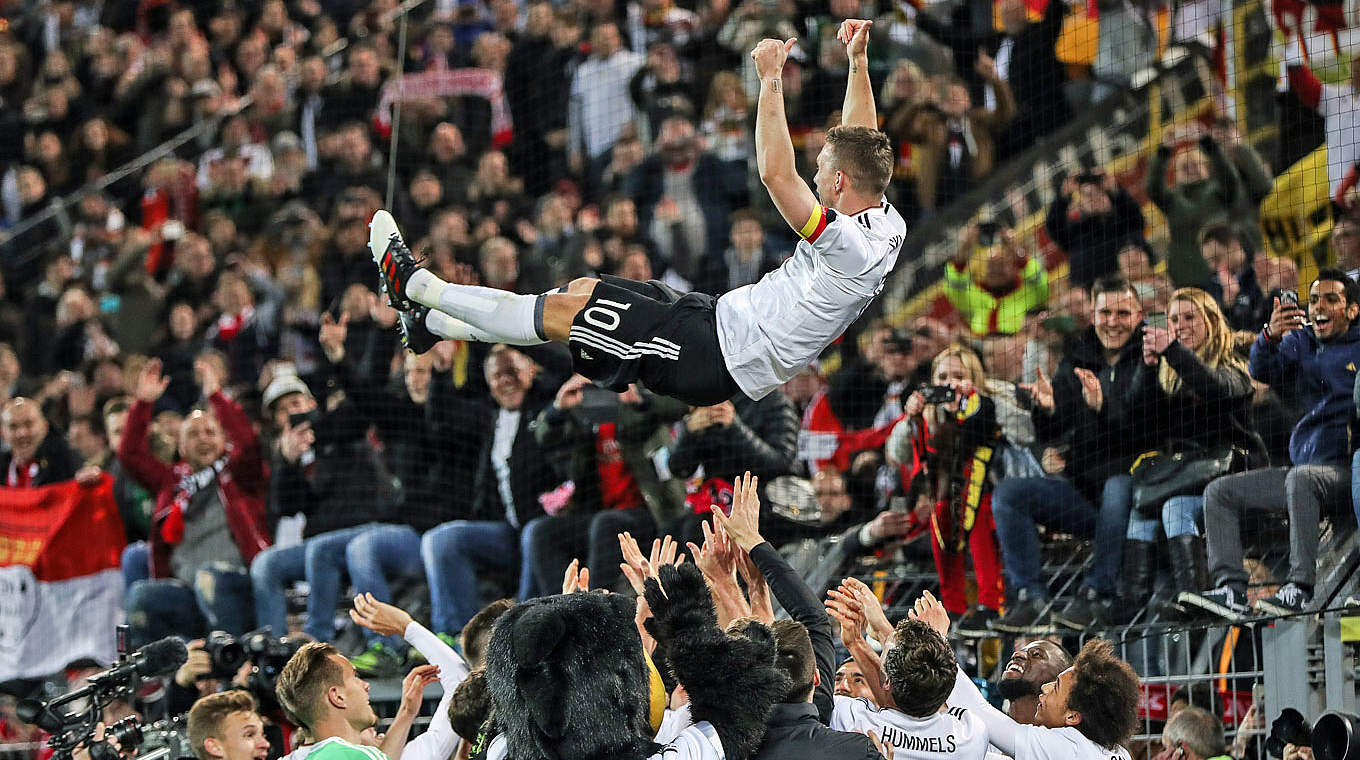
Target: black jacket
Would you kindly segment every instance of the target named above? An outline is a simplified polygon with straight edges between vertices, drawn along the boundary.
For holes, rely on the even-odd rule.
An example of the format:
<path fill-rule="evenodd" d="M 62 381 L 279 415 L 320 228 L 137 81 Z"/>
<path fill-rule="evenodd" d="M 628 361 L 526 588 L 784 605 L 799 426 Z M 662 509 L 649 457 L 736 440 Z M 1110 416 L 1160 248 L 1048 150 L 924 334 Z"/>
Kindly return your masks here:
<path fill-rule="evenodd" d="M 829 724 L 834 708 L 835 641 L 831 622 L 820 600 L 777 550 L 767 541 L 753 548 L 750 553 L 751 559 L 766 581 L 773 597 L 784 609 L 792 620 L 803 624 L 808 631 L 821 683 L 815 688 L 811 705 L 815 706 L 815 716 L 822 724 Z"/>
<path fill-rule="evenodd" d="M 732 398 L 737 418 L 726 428 L 714 426 L 694 433 L 682 427 L 674 445 L 669 462 L 670 471 L 679 476 L 688 477 L 702 464 L 707 477 L 732 478 L 748 470 L 754 475 L 771 478 L 789 472 L 794 462 L 800 421 L 792 403 L 781 391 L 775 391 L 758 401 L 754 401 L 741 392 Z"/>
<path fill-rule="evenodd" d="M 1074 220 L 1069 218 L 1071 198 L 1060 191 L 1046 213 L 1045 228 L 1049 236 L 1068 255 L 1071 283 L 1089 287 L 1098 277 L 1118 273 L 1118 251 L 1131 236 L 1142 232 L 1145 220 L 1137 201 L 1122 187 L 1110 195 L 1111 212 L 1087 216 Z"/>
<path fill-rule="evenodd" d="M 1122 349 L 1115 364 L 1111 366 L 1104 359 L 1103 348 L 1092 326 L 1075 337 L 1052 379 L 1055 407 L 1051 414 L 1037 409 L 1032 414 L 1039 440 L 1046 442 L 1069 441 L 1068 470 L 1077 486 L 1093 503 L 1097 503 L 1104 483 L 1111 476 L 1127 473 L 1133 457 L 1156 446 L 1149 437 L 1145 421 L 1147 410 L 1138 408 L 1132 396 L 1132 385 L 1143 364 L 1142 353 L 1143 328 L 1139 326 Z M 1073 371 L 1078 367 L 1090 370 L 1101 378 L 1103 402 L 1100 412 L 1093 411 L 1084 401 L 1080 382 Z"/>
<path fill-rule="evenodd" d="M 816 707 L 810 703 L 778 704 L 773 707 L 767 722 L 765 740 L 752 760 L 819 760 L 834 758 L 838 760 L 881 760 L 882 756 L 868 737 L 861 734 L 834 730 L 819 722 Z"/>
<path fill-rule="evenodd" d="M 316 433 L 315 456 L 311 463 L 288 462 L 276 451 L 270 469 L 269 514 L 271 528 L 279 516 L 300 513 L 306 515 L 305 536 L 310 537 L 322 533 L 372 522 L 397 521 L 396 496 L 391 486 L 391 478 L 380 475 L 381 456 L 366 437 L 368 423 L 358 415 L 350 404 L 345 404 L 333 411 L 326 413 L 312 426 Z"/>
<path fill-rule="evenodd" d="M 615 419 L 615 437 L 623 460 L 636 483 L 647 507 L 659 524 L 668 522 L 682 505 L 677 498 L 672 498 L 660 481 L 650 456 L 661 444 L 657 439 L 663 436 L 668 441 L 671 424 L 683 417 L 688 407 L 680 401 L 643 391 L 641 405 L 620 404 Z M 578 409 L 560 410 L 549 403 L 538 417 L 534 432 L 539 445 L 547 452 L 561 451 L 567 461 L 559 472 L 575 484 L 570 507 L 573 511 L 594 512 L 602 508 L 597 439 L 600 426 L 586 418 Z"/>
<path fill-rule="evenodd" d="M 31 481 L 33 487 L 49 485 L 73 480 L 82 463 L 78 454 L 70 447 L 62 436 L 50 431 L 35 451 L 34 461 L 38 464 L 38 471 Z M 0 479 L 0 487 L 4 487 L 13 458 L 13 453 L 7 450 L 0 453 Z"/>
<path fill-rule="evenodd" d="M 522 528 L 530 521 L 545 514 L 538 500 L 538 496 L 556 487 L 561 481 L 536 439 L 533 428 L 540 411 L 551 402 L 551 391 L 544 391 L 544 386 L 536 383 L 525 399 L 521 407 L 517 431 L 509 458 L 511 490 L 518 527 Z M 475 432 L 483 441 L 473 482 L 473 514 L 477 520 L 507 520 L 506 508 L 501 498 L 496 472 L 491 459 L 496 423 L 500 410 L 493 406 L 482 422 L 482 429 Z"/>
<path fill-rule="evenodd" d="M 404 388 L 398 393 L 388 392 L 345 362 L 338 369 L 339 383 L 361 418 L 375 426 L 382 441 L 382 461 L 395 480 L 398 501 L 405 523 L 422 532 L 442 523 L 469 516 L 473 498 L 466 487 L 466 474 L 474 470 L 483 441 L 468 432 L 483 429 L 486 407 L 453 403 L 453 387 L 447 372 L 435 373 L 430 380 L 429 398 L 425 404 L 415 404 Z"/>
<path fill-rule="evenodd" d="M 1254 429 L 1251 417 L 1251 406 L 1254 390 L 1245 366 L 1210 369 L 1191 351 L 1178 342 L 1171 342 L 1162 357 L 1179 374 L 1181 385 L 1176 394 L 1167 394 L 1160 385 L 1157 366 L 1142 365 L 1134 379 L 1132 389 L 1135 407 L 1146 410 L 1149 440 L 1160 445 L 1177 441 L 1191 441 L 1207 448 L 1230 443 L 1248 453 L 1249 467 L 1261 467 L 1269 464 L 1264 443 Z"/>

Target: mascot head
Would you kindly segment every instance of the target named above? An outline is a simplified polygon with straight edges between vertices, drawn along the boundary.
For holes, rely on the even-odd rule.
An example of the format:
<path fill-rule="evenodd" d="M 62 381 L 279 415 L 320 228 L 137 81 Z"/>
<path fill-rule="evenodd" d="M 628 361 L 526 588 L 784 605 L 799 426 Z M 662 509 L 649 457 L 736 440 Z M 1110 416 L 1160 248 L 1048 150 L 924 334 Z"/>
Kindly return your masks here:
<path fill-rule="evenodd" d="M 486 656 L 486 673 L 498 721 L 503 729 L 510 757 L 552 760 L 638 760 L 654 753 L 650 687 L 654 679 L 633 621 L 635 603 L 625 596 L 594 593 L 576 593 L 535 599 L 515 606 L 498 620 Z"/>

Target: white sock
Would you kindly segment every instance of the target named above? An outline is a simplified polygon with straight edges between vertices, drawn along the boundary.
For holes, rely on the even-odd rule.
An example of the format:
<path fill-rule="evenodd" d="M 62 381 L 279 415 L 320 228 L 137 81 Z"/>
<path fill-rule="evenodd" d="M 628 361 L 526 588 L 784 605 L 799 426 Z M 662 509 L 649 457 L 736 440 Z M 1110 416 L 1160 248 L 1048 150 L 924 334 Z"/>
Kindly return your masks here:
<path fill-rule="evenodd" d="M 540 296 L 516 294 L 491 288 L 446 283 L 428 270 L 421 269 L 415 272 L 406 287 L 407 296 L 433 310 L 426 320 L 427 329 L 447 339 L 465 339 L 514 345 L 539 345 L 549 341 L 540 336 L 536 322 L 541 318 L 537 310 Z"/>

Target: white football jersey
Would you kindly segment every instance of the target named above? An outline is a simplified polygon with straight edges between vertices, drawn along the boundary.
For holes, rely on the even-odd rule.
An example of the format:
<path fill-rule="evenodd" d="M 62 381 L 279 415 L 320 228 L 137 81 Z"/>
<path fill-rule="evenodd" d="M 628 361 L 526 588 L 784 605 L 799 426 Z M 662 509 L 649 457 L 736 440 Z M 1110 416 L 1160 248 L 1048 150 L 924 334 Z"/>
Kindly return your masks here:
<path fill-rule="evenodd" d="M 1122 746 L 1107 751 L 1082 735 L 1075 727 L 1051 728 L 1025 725 L 1018 728 L 1015 760 L 1130 760 L 1130 755 Z"/>
<path fill-rule="evenodd" d="M 716 322 L 719 342 L 728 371 L 745 394 L 758 400 L 802 371 L 854 322 L 881 290 L 895 264 L 908 228 L 900 214 L 884 198 L 880 204 L 850 216 L 818 205 L 791 257 L 756 283 L 730 291 L 716 301 Z"/>
<path fill-rule="evenodd" d="M 703 721 L 683 729 L 674 739 L 648 758 L 648 760 L 725 760 L 725 753 L 717 733 L 710 723 Z M 489 743 L 486 754 L 486 760 L 506 760 L 508 753 L 506 741 L 503 735 L 498 735 Z"/>
<path fill-rule="evenodd" d="M 964 707 L 954 707 L 925 718 L 915 718 L 892 708 L 878 708 L 865 699 L 836 696 L 830 727 L 836 730 L 863 733 L 871 731 L 885 745 L 893 747 L 894 760 L 983 760 L 989 749 L 988 736 L 981 720 Z"/>
<path fill-rule="evenodd" d="M 1016 760 L 1131 760 L 1127 750 L 1121 747 L 1108 750 L 1087 739 L 1076 727 L 1051 728 L 1019 724 L 986 701 L 970 678 L 960 670 L 956 673 L 956 685 L 949 698 L 949 704 L 965 706 L 984 726 L 989 739 L 1001 753 L 1008 754 Z"/>

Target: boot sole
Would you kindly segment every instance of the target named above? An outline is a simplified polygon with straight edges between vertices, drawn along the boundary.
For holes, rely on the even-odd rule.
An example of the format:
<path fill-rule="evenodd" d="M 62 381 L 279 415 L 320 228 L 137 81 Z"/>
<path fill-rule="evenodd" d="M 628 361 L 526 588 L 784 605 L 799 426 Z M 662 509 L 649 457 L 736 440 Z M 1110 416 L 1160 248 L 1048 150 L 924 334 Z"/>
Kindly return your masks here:
<path fill-rule="evenodd" d="M 1177 601 L 1180 605 L 1190 608 L 1201 610 L 1215 616 L 1231 622 L 1241 622 L 1245 620 L 1247 615 L 1245 610 L 1238 610 L 1204 598 L 1196 594 L 1186 592 L 1177 597 Z"/>
<path fill-rule="evenodd" d="M 1260 600 L 1255 604 L 1254 609 L 1260 615 L 1279 617 L 1308 614 L 1308 608 L 1292 608 L 1281 605 L 1277 605 L 1266 600 Z"/>

